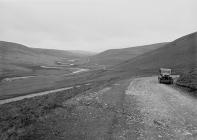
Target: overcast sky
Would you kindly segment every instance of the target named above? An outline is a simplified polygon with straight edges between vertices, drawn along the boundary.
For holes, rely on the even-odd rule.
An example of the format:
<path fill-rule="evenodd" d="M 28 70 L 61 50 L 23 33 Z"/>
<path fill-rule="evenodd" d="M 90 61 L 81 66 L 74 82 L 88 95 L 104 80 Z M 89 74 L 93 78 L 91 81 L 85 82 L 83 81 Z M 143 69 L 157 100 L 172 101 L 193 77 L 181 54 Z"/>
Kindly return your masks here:
<path fill-rule="evenodd" d="M 112 48 L 120 48 L 146 44 L 170 41 L 187 34 L 197 31 L 197 0 L 0 0 L 0 40 L 21 43 L 30 47 L 49 48 L 53 49 L 76 50 L 101 51 Z"/>

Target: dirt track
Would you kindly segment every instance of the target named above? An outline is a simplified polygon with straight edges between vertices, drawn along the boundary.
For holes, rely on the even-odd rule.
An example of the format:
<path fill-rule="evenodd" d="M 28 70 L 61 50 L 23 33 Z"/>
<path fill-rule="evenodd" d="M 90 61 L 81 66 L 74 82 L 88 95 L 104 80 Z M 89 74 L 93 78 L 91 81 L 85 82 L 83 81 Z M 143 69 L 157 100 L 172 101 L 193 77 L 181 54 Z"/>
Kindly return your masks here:
<path fill-rule="evenodd" d="M 193 98 L 185 93 L 176 90 L 166 85 L 162 84 L 158 84 L 156 77 L 148 77 L 146 78 L 139 78 L 132 81 L 128 89 L 127 94 L 136 98 L 138 107 L 143 117 L 143 121 L 142 122 L 144 127 L 141 134 L 140 138 L 145 139 L 197 139 L 197 100 Z"/>
<path fill-rule="evenodd" d="M 75 112 L 83 119 L 74 123 L 78 124 L 76 128 L 77 132 L 84 133 L 84 138 L 89 139 L 146 139 L 150 140 L 155 139 L 197 139 L 197 100 L 185 94 L 180 91 L 178 91 L 167 85 L 162 84 L 158 84 L 157 77 L 145 77 L 143 78 L 139 78 L 129 81 L 121 81 L 96 93 L 92 93 L 87 95 L 77 97 L 73 99 L 69 102 L 65 102 L 65 104 L 73 104 L 74 101 L 76 105 Z M 68 133 L 73 133 L 72 131 Z"/>
<path fill-rule="evenodd" d="M 64 102 L 62 107 L 55 109 L 54 111 L 43 118 L 35 125 L 36 128 L 33 132 L 32 138 L 36 139 L 59 140 L 61 139 L 74 140 L 133 140 L 137 139 L 141 140 L 176 139 L 180 140 L 197 139 L 197 100 L 188 95 L 169 86 L 168 85 L 158 84 L 157 77 L 145 77 L 129 80 L 124 80 L 116 83 L 97 92 L 81 94 Z"/>

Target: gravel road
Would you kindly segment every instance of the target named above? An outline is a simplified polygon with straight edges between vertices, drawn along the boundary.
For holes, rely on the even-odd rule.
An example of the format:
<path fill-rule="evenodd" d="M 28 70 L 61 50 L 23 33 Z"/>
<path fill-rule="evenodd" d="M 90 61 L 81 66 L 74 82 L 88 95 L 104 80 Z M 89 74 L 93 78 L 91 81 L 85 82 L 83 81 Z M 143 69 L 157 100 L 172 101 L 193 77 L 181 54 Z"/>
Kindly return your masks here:
<path fill-rule="evenodd" d="M 148 77 L 144 78 L 138 78 L 133 80 L 130 84 L 128 88 L 127 94 L 134 97 L 137 101 L 137 105 L 143 118 L 142 122 L 144 127 L 141 131 L 141 135 L 138 139 L 156 139 L 154 140 L 161 139 L 178 139 L 180 140 L 197 139 L 197 100 L 193 98 L 186 93 L 179 91 L 167 85 L 159 84 L 156 77 Z"/>
<path fill-rule="evenodd" d="M 165 140 L 173 139 L 182 140 L 197 140 L 197 99 L 185 93 L 174 88 L 169 85 L 159 84 L 156 77 L 142 77 L 128 80 L 123 80 L 96 92 L 80 94 L 68 100 L 64 101 L 60 108 L 58 108 L 40 120 L 36 125 L 36 130 L 34 130 L 33 137 L 37 139 L 56 140 L 61 140 L 65 139 L 70 140 L 160 140 L 158 139 Z"/>

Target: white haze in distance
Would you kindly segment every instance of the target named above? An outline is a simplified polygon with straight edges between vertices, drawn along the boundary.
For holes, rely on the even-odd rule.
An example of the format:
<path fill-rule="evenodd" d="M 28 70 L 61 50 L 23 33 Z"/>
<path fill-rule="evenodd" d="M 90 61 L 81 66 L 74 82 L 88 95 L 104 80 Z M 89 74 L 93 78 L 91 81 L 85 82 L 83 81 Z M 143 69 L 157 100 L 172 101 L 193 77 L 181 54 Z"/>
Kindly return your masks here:
<path fill-rule="evenodd" d="M 32 47 L 48 48 L 52 49 L 75 50 L 101 51 L 113 48 L 120 48 L 146 44 L 170 41 L 187 34 L 197 31 L 197 20 L 196 16 L 197 10 L 197 0 L 0 0 L 0 40 L 20 43 Z"/>

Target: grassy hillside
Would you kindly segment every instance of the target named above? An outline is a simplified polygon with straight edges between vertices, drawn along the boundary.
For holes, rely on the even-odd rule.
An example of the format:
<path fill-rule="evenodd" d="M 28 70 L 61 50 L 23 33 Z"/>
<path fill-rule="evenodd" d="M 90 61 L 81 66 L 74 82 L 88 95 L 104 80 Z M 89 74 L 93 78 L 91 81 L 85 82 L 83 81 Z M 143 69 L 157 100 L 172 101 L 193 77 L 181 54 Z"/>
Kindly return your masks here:
<path fill-rule="evenodd" d="M 69 51 L 56 50 L 48 49 L 30 48 L 26 46 L 19 44 L 10 42 L 0 41 L 0 76 L 12 74 L 24 73 L 28 73 L 32 71 L 32 67 L 36 66 L 45 65 L 55 65 L 57 61 L 63 58 L 72 59 L 73 59 L 84 57 L 88 55 L 83 54 L 73 53 Z"/>
<path fill-rule="evenodd" d="M 157 43 L 159 44 L 154 44 L 142 46 L 134 47 L 119 49 L 114 49 L 108 50 L 96 55 L 91 57 L 90 59 L 90 63 L 94 63 L 102 65 L 110 66 L 118 64 L 125 61 L 133 58 L 137 56 L 153 50 L 159 48 L 163 46 L 168 43 Z"/>
<path fill-rule="evenodd" d="M 121 64 L 117 65 L 113 67 L 113 70 L 129 74 L 138 73 L 150 73 L 155 74 L 157 73 L 159 68 L 164 67 L 168 68 L 172 68 L 174 72 L 189 72 L 189 71 L 197 66 L 197 33 L 193 33 L 186 36 L 180 38 L 172 42 L 165 45 L 165 46 L 147 53 L 141 55 L 127 61 Z"/>
<path fill-rule="evenodd" d="M 46 49 L 30 48 L 23 45 L 9 42 L 0 41 L 0 47 L 1 61 L 4 61 L 4 63 L 21 64 L 21 63 L 28 64 L 38 64 L 36 63 L 45 64 L 54 64 L 54 61 L 59 58 L 64 57 L 72 59 L 78 57 L 82 57 L 83 55 L 81 54 L 73 53 L 69 51 L 58 50 Z"/>

